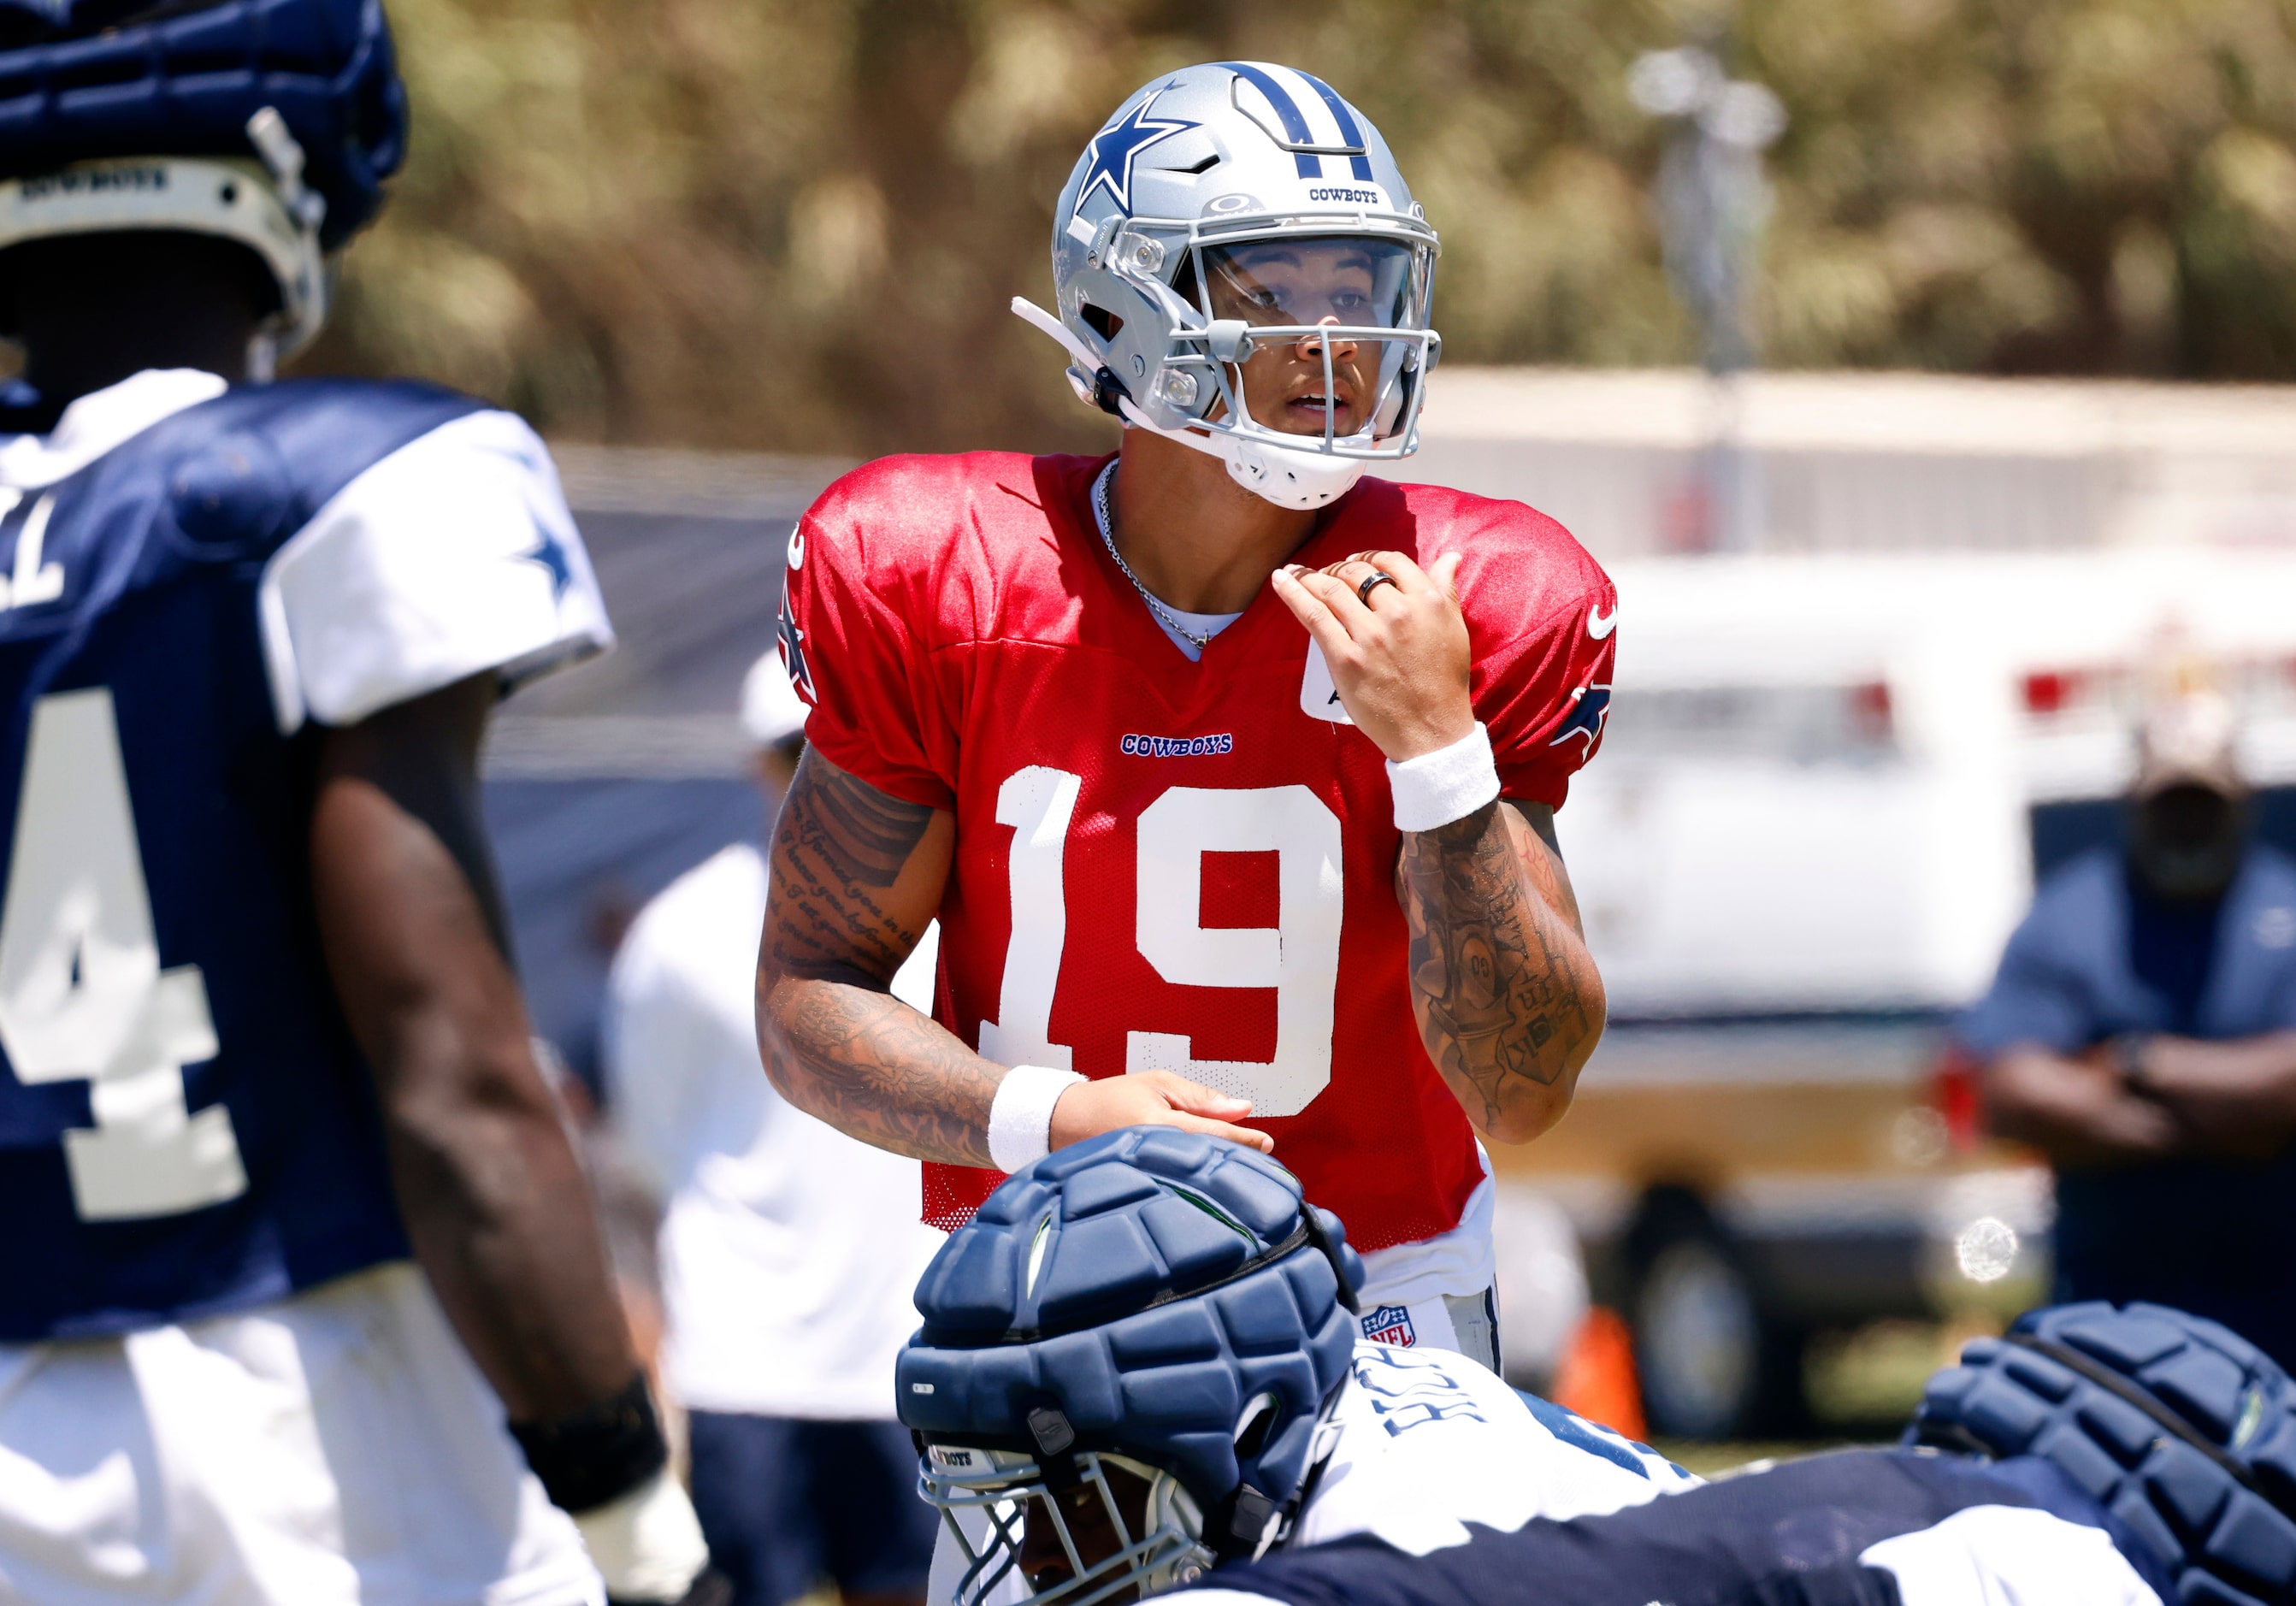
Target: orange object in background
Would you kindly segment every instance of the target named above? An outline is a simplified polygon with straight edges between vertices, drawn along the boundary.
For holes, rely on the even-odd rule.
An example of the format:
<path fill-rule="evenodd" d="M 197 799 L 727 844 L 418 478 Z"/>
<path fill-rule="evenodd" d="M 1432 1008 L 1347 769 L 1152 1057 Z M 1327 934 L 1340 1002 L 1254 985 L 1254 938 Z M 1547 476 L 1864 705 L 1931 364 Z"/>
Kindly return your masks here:
<path fill-rule="evenodd" d="M 1625 1320 L 1616 1312 L 1602 1306 L 1591 1308 L 1570 1343 L 1554 1380 L 1553 1401 L 1585 1418 L 1638 1442 L 1648 1438 L 1634 1354 L 1632 1334 Z"/>

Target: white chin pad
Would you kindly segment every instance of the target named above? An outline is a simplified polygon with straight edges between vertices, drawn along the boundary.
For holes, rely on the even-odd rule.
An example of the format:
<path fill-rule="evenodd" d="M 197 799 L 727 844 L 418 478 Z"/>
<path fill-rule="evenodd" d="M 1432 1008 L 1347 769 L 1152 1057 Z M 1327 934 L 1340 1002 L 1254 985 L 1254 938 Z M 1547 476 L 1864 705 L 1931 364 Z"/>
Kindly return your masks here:
<path fill-rule="evenodd" d="M 1304 511 L 1324 507 L 1352 488 L 1365 471 L 1365 459 L 1341 457 L 1317 450 L 1283 447 L 1259 438 L 1246 438 L 1221 430 L 1161 428 L 1128 397 L 1119 402 L 1126 423 L 1222 459 L 1237 483 L 1278 506 Z"/>
<path fill-rule="evenodd" d="M 1296 510 L 1311 510 L 1325 506 L 1350 489 L 1366 467 L 1364 460 L 1337 457 L 1316 451 L 1289 449 L 1229 435 L 1215 435 L 1213 450 L 1225 461 L 1232 478 L 1251 492 L 1277 505 Z"/>

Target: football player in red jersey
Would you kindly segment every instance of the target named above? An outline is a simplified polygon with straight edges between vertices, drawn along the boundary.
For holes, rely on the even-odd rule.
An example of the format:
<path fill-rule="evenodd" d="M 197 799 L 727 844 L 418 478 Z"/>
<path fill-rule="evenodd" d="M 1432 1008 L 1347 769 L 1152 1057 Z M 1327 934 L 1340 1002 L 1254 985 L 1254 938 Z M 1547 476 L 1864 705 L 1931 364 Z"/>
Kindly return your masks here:
<path fill-rule="evenodd" d="M 792 536 L 782 644 L 810 714 L 809 750 L 778 826 L 758 981 L 761 1045 L 783 1094 L 851 1135 L 925 1159 L 927 1217 L 952 1226 L 985 1199 L 1004 1169 L 1112 1127 L 1157 1122 L 1272 1147 L 1369 1255 L 1365 1332 L 1496 1358 L 1488 1171 L 1475 1138 L 1528 1142 L 1562 1115 L 1605 1016 L 1551 819 L 1603 733 L 1617 602 L 1605 575 L 1561 527 L 1521 504 L 1360 478 L 1368 463 L 1407 455 L 1438 340 L 1428 321 L 1435 238 L 1377 133 L 1321 80 L 1272 64 L 1226 61 L 1162 77 L 1128 100 L 1081 157 L 1055 211 L 1056 317 L 1015 303 L 1071 352 L 1076 388 L 1128 426 L 1113 460 L 988 454 L 881 460 L 832 486 Z M 886 983 L 937 914 L 944 931 L 932 1019 L 893 1000 Z"/>

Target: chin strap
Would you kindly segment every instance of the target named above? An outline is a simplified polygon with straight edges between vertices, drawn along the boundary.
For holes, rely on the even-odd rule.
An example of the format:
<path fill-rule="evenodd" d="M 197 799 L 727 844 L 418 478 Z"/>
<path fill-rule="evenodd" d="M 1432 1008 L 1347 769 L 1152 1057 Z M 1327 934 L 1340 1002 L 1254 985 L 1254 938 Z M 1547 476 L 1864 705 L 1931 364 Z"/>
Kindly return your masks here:
<path fill-rule="evenodd" d="M 1308 1468 L 1289 1499 L 1278 1504 L 1248 1482 L 1242 1484 L 1215 1512 L 1203 1538 L 1223 1561 L 1253 1561 L 1287 1543 L 1308 1504 L 1312 1502 L 1338 1447 L 1341 1432 L 1334 1413 L 1346 1385 L 1343 1380 L 1320 1409 L 1310 1446 Z"/>
<path fill-rule="evenodd" d="M 1057 340 L 1073 359 L 1066 375 L 1079 399 L 1123 422 L 1154 430 L 1133 407 L 1128 414 L 1129 394 L 1119 377 L 1103 364 L 1057 318 L 1021 296 L 1012 299 L 1010 309 L 1031 325 Z"/>
<path fill-rule="evenodd" d="M 1010 302 L 1010 310 L 1025 322 L 1054 340 L 1070 354 L 1076 366 L 1086 373 L 1104 370 L 1102 364 L 1059 319 L 1024 297 L 1014 296 Z"/>
<path fill-rule="evenodd" d="M 1240 485 L 1277 505 L 1308 511 L 1328 504 L 1352 488 L 1365 470 L 1363 462 L 1219 433 L 1159 426 L 1133 400 L 1119 376 L 1103 364 L 1058 318 L 1024 298 L 1015 296 L 1009 306 L 1015 315 L 1056 340 L 1073 358 L 1067 375 L 1078 397 L 1132 426 L 1219 459 Z"/>
<path fill-rule="evenodd" d="M 1119 376 L 1103 364 L 1062 321 L 1024 297 L 1015 296 L 1009 304 L 1012 311 L 1024 321 L 1056 340 L 1073 359 L 1067 376 L 1080 398 L 1128 424 L 1216 456 L 1226 456 L 1211 436 L 1193 430 L 1167 429 L 1155 424 L 1136 404 Z"/>

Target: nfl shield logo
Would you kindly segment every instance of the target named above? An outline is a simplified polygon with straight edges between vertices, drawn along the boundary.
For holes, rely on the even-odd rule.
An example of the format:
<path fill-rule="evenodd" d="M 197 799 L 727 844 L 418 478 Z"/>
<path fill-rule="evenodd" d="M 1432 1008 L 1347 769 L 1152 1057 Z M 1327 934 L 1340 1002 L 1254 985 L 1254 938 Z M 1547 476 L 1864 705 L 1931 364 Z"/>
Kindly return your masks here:
<path fill-rule="evenodd" d="M 1399 1347 L 1415 1346 L 1415 1332 L 1407 1310 L 1401 1306 L 1383 1305 L 1361 1316 L 1364 1336 L 1371 1341 Z"/>

